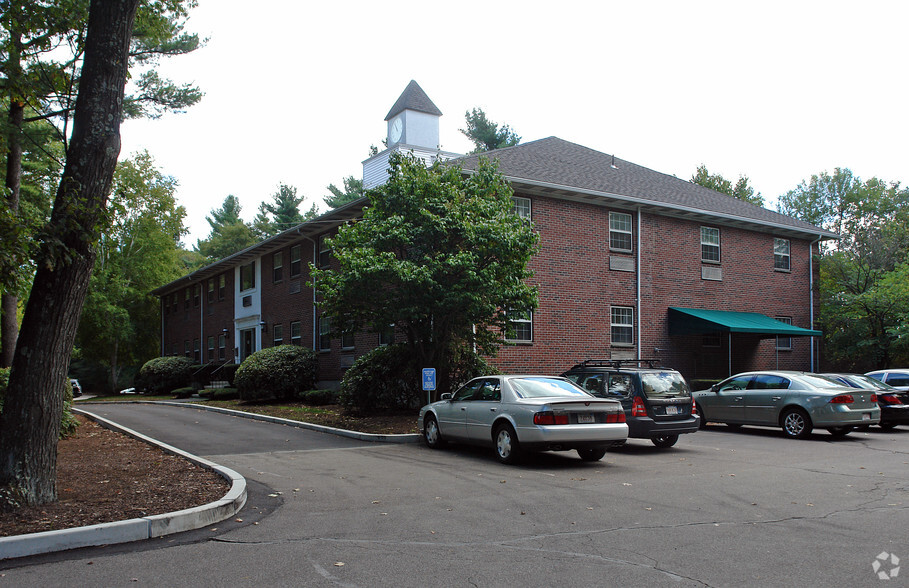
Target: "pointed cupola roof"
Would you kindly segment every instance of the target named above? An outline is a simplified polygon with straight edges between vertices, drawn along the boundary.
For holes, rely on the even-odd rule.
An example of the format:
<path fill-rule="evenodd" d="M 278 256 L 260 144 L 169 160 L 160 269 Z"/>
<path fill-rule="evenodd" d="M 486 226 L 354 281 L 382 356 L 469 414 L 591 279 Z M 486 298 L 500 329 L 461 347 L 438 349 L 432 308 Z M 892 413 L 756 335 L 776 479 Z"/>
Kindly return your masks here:
<path fill-rule="evenodd" d="M 442 113 L 418 84 L 412 79 L 385 118 L 386 122 L 404 110 L 411 110 L 425 113 L 437 116 L 442 116 Z"/>

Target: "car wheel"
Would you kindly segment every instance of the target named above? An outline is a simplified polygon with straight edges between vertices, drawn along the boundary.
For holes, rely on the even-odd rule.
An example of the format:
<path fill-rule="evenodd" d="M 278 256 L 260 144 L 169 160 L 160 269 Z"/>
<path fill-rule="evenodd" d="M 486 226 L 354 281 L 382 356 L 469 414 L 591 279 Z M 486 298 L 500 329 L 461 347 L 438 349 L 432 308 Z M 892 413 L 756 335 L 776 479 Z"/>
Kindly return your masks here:
<path fill-rule="evenodd" d="M 850 433 L 854 428 L 850 426 L 843 426 L 841 427 L 833 427 L 828 429 L 828 432 L 835 437 L 844 437 Z"/>
<path fill-rule="evenodd" d="M 661 448 L 668 448 L 674 446 L 679 439 L 679 435 L 666 435 L 662 436 L 651 437 L 651 441 L 656 447 Z"/>
<path fill-rule="evenodd" d="M 437 449 L 443 446 L 445 442 L 442 438 L 439 426 L 435 418 L 431 415 L 427 415 L 424 420 L 423 434 L 423 438 L 426 444 L 430 448 Z"/>
<path fill-rule="evenodd" d="M 493 438 L 495 446 L 496 454 L 500 462 L 507 464 L 512 464 L 518 461 L 520 454 L 519 442 L 513 429 L 507 422 L 496 426 L 493 434 Z"/>
<path fill-rule="evenodd" d="M 696 404 L 696 410 L 699 417 L 700 417 L 699 428 L 703 430 L 707 428 L 707 419 L 705 414 L 701 405 Z"/>
<path fill-rule="evenodd" d="M 598 447 L 596 448 L 578 449 L 577 451 L 580 457 L 584 461 L 591 462 L 598 461 L 603 458 L 606 453 L 606 447 Z"/>
<path fill-rule="evenodd" d="M 786 435 L 793 438 L 804 439 L 810 436 L 813 426 L 809 416 L 803 409 L 797 408 L 792 408 L 785 411 L 781 416 L 780 423 Z"/>
<path fill-rule="evenodd" d="M 888 431 L 894 429 L 897 425 L 893 423 L 882 423 L 878 425 L 882 430 L 886 430 Z"/>

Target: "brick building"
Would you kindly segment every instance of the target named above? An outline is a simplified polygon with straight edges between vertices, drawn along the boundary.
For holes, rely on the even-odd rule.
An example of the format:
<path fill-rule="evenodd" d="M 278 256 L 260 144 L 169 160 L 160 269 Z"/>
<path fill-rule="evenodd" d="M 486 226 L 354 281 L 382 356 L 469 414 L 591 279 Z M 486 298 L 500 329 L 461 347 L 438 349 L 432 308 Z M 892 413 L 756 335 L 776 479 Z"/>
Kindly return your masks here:
<path fill-rule="evenodd" d="M 818 227 L 576 144 L 552 137 L 481 155 L 495 158 L 515 191 L 515 213 L 529 217 L 541 237 L 541 250 L 530 263 L 541 300 L 538 310 L 515 321 L 516 338 L 493 360 L 503 371 L 557 374 L 586 358 L 654 358 L 681 371 L 688 379 L 717 378 L 748 369 L 810 369 L 817 364 L 817 332 L 812 329 L 817 310 L 817 266 L 811 261 L 820 241 L 837 236 Z M 319 376 L 325 383 L 338 381 L 355 358 L 388 341 L 389 333 L 361 333 L 333 340 L 319 316 L 307 274 L 308 263 L 323 267 L 332 261 L 323 239 L 360 214 L 367 199 L 361 199 L 158 288 L 154 293 L 161 298 L 163 355 L 186 355 L 201 363 L 239 361 L 260 348 L 285 343 L 305 345 L 319 351 Z M 438 110 L 414 81 L 410 83 L 387 116 L 389 148 L 364 162 L 364 184 L 368 189 L 384 182 L 389 152 L 404 149 L 428 160 L 439 157 L 461 166 L 466 174 L 476 169 L 479 155 L 462 156 L 438 151 Z"/>

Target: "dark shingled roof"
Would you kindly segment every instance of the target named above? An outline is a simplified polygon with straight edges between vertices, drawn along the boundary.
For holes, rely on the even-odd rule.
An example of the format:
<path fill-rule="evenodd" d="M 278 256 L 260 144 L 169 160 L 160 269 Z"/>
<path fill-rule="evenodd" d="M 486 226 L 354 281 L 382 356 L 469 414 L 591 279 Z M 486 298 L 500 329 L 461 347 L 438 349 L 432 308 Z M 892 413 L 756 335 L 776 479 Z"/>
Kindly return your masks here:
<path fill-rule="evenodd" d="M 652 170 L 556 137 L 543 139 L 476 155 L 468 155 L 448 162 L 468 171 L 476 170 L 479 157 L 498 159 L 499 169 L 519 192 L 591 202 L 602 202 L 627 208 L 641 207 L 652 212 L 691 218 L 720 217 L 730 224 L 779 231 L 803 237 L 810 235 L 815 237 L 836 238 L 835 234 L 797 219 L 757 206 L 679 178 Z"/>
<path fill-rule="evenodd" d="M 442 113 L 435 105 L 415 80 L 411 80 L 401 95 L 388 113 L 385 119 L 387 121 L 406 109 L 417 111 L 442 117 Z"/>

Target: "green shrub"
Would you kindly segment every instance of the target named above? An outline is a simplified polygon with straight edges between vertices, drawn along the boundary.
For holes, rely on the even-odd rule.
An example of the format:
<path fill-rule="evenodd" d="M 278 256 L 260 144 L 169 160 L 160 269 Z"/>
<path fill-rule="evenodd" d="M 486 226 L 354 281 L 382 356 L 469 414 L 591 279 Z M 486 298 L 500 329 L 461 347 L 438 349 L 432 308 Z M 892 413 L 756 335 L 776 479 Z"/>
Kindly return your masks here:
<path fill-rule="evenodd" d="M 362 414 L 382 410 L 415 410 L 427 402 L 427 393 L 422 390 L 422 366 L 416 364 L 412 354 L 407 346 L 399 344 L 380 347 L 361 357 L 346 372 L 341 384 L 339 403 L 354 414 Z M 456 353 L 449 368 L 451 385 L 455 387 L 476 376 L 493 374 L 497 371 L 475 353 L 465 350 Z"/>
<path fill-rule="evenodd" d="M 227 387 L 229 388 L 213 389 L 209 391 L 213 393 L 212 394 L 211 399 L 216 400 L 230 400 L 239 399 L 239 391 L 235 388 Z"/>
<path fill-rule="evenodd" d="M 345 373 L 341 384 L 339 403 L 352 413 L 359 414 L 386 409 L 415 409 L 421 405 L 424 395 L 421 384 L 420 366 L 415 366 L 410 350 L 402 345 L 389 345 L 377 348 L 357 359 L 353 365 Z"/>
<path fill-rule="evenodd" d="M 327 405 L 338 404 L 340 394 L 339 390 L 321 389 L 305 390 L 298 394 L 299 399 L 304 403 L 310 406 L 323 406 Z"/>
<path fill-rule="evenodd" d="M 315 352 L 307 348 L 291 345 L 282 345 L 277 347 L 267 348 L 256 352 L 243 361 L 236 373 L 234 380 L 241 400 L 248 401 L 285 400 L 293 399 L 299 391 L 315 388 L 317 358 Z"/>
<path fill-rule="evenodd" d="M 139 379 L 137 388 L 143 388 L 148 394 L 166 394 L 178 388 L 186 387 L 190 385 L 192 374 L 192 361 L 187 357 L 170 356 L 151 359 L 143 365 L 139 372 Z"/>
<path fill-rule="evenodd" d="M 196 391 L 195 387 L 190 386 L 186 386 L 188 387 L 183 387 L 172 390 L 171 393 L 175 398 L 180 399 L 188 398 L 192 396 Z"/>

